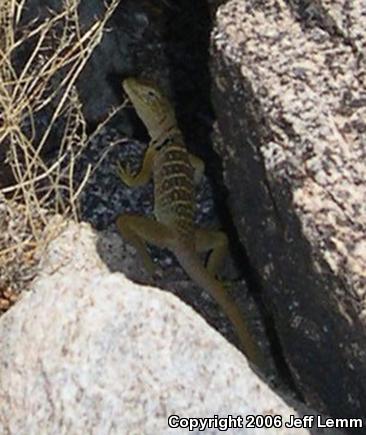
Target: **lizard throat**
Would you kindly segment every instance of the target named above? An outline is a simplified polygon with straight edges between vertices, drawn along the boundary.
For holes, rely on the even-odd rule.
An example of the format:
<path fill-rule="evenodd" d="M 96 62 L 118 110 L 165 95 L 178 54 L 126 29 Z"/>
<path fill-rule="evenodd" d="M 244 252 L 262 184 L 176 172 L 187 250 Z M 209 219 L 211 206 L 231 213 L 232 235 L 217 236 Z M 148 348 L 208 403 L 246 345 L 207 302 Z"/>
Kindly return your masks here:
<path fill-rule="evenodd" d="M 150 143 L 150 147 L 151 146 L 158 151 L 159 151 L 169 145 L 173 144 L 178 144 L 182 143 L 183 145 L 183 137 L 181 131 L 174 125 L 172 125 L 172 126 L 167 129 L 166 129 L 158 135 L 153 138 Z"/>

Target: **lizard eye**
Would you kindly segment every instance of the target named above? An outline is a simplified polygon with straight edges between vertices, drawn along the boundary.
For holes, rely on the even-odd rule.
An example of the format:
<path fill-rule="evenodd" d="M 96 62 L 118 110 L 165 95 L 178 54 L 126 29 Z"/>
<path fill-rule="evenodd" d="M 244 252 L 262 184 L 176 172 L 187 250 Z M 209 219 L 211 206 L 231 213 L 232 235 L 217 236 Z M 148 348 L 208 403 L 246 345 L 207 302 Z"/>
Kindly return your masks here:
<path fill-rule="evenodd" d="M 156 98 L 156 96 L 154 92 L 155 91 L 149 90 L 147 92 L 147 96 L 149 100 L 152 100 Z"/>

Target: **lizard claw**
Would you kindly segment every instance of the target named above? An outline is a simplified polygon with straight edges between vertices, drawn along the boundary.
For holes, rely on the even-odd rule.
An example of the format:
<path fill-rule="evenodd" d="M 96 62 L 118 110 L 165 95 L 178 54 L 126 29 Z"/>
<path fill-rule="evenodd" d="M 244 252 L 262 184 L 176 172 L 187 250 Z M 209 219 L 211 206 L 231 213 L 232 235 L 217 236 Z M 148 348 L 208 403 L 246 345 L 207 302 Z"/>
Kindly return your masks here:
<path fill-rule="evenodd" d="M 129 185 L 131 181 L 134 177 L 131 169 L 129 164 L 127 163 L 124 167 L 120 161 L 117 166 L 117 172 L 122 181 L 126 184 Z"/>

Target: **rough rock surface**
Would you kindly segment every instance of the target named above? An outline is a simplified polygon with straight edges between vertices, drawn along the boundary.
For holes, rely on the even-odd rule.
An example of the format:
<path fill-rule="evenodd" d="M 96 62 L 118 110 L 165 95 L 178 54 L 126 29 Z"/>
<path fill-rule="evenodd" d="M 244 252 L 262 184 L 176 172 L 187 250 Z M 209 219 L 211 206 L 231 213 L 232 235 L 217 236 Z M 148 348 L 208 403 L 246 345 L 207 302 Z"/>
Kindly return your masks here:
<path fill-rule="evenodd" d="M 170 413 L 185 417 L 201 417 L 258 414 L 280 415 L 284 422 L 296 413 L 264 385 L 249 368 L 241 354 L 224 340 L 188 307 L 173 296 L 152 288 L 134 285 L 121 274 L 110 274 L 97 254 L 96 247 L 97 236 L 88 225 L 71 224 L 48 248 L 44 256 L 42 272 L 32 291 L 2 317 L 0 324 L 0 343 L 2 351 L 0 355 L 0 433 L 10 435 L 49 434 L 93 434 L 97 435 L 143 433 L 150 434 L 187 433 L 187 428 L 180 431 L 168 428 L 167 419 Z M 230 433 L 253 434 L 292 434 L 292 429 L 282 428 L 231 430 Z M 217 428 L 203 432 L 212 434 L 221 433 Z M 298 429 L 295 434 L 307 434 L 308 430 Z"/>
<path fill-rule="evenodd" d="M 366 404 L 366 343 L 365 326 L 366 304 L 366 162 L 366 70 L 362 53 L 364 45 L 366 2 L 326 1 L 231 1 L 219 8 L 212 40 L 213 97 L 218 121 L 216 147 L 224 162 L 224 177 L 229 193 L 228 201 L 242 242 L 246 247 L 251 261 L 262 280 L 262 296 L 272 313 L 283 348 L 299 389 L 310 404 L 331 414 L 344 417 L 363 416 Z"/>

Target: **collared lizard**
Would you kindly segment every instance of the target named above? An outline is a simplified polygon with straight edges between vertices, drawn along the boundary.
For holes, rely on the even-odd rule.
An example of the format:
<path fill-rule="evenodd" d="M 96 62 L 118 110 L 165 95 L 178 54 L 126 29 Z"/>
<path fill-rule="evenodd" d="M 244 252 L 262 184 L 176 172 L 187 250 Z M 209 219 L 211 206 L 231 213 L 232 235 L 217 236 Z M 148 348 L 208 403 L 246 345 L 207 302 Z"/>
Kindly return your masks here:
<path fill-rule="evenodd" d="M 115 222 L 123 238 L 133 244 L 142 258 L 148 272 L 153 273 L 154 265 L 146 249 L 145 242 L 169 249 L 192 280 L 211 294 L 215 299 L 234 326 L 245 354 L 255 364 L 262 365 L 262 352 L 252 337 L 241 312 L 223 284 L 216 277 L 215 272 L 226 253 L 228 244 L 226 235 L 220 231 L 213 231 L 195 227 L 194 220 L 195 199 L 194 194 L 194 179 L 199 179 L 204 167 L 202 160 L 187 151 L 182 134 L 177 123 L 174 109 L 169 101 L 155 84 L 145 80 L 133 78 L 123 80 L 123 87 L 139 116 L 147 128 L 151 141 L 145 154 L 141 170 L 134 176 L 128 166 L 119 165 L 119 174 L 123 182 L 131 187 L 145 185 L 153 176 L 154 186 L 154 212 L 156 220 L 138 215 L 121 214 Z M 206 269 L 202 264 L 197 252 L 211 251 Z"/>

